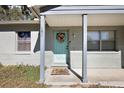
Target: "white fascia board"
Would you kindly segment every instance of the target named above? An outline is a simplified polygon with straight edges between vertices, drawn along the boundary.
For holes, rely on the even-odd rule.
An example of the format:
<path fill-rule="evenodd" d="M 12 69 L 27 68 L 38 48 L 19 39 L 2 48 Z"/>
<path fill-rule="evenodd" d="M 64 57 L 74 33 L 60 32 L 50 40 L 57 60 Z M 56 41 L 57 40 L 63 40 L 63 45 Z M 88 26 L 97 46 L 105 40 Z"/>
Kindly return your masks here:
<path fill-rule="evenodd" d="M 42 15 L 53 15 L 62 14 L 60 15 L 65 14 L 95 14 L 110 13 L 124 13 L 124 6 L 67 6 L 63 5 L 65 6 L 59 6 L 61 7 L 54 8 L 42 13 L 39 14 Z"/>
<path fill-rule="evenodd" d="M 69 14 L 67 15 L 71 14 L 78 15 L 81 14 L 79 15 L 84 14 L 105 14 L 118 13 L 124 13 L 124 10 L 81 10 L 77 11 L 75 10 L 73 11 L 49 11 L 42 13 L 39 14 L 42 15 L 62 15 Z"/>
<path fill-rule="evenodd" d="M 120 13 L 118 14 L 124 13 L 124 10 L 86 10 L 88 11 L 84 11 L 83 14 L 110 14 L 115 13 L 113 14 Z"/>
<path fill-rule="evenodd" d="M 79 5 L 80 6 L 72 5 L 65 5 L 57 7 L 49 10 L 52 11 L 54 10 L 55 11 L 70 10 L 83 10 L 94 9 L 98 10 L 96 9 L 107 9 L 107 10 L 111 9 L 115 10 L 120 9 L 124 9 L 124 6 L 123 5 L 119 5 L 113 6 L 115 5 L 110 5 L 104 6 L 106 5 L 95 6 L 91 5 L 87 6 L 83 6 Z"/>
<path fill-rule="evenodd" d="M 71 14 L 82 14 L 82 11 L 46 11 L 48 12 L 40 13 L 40 15 L 58 15 Z"/>

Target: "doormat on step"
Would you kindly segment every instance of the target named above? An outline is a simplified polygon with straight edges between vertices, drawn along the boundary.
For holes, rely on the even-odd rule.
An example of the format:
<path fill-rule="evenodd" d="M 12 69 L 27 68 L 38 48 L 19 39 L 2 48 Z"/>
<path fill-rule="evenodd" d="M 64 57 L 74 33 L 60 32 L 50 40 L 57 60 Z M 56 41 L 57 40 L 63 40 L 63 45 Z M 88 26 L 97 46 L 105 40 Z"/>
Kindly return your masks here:
<path fill-rule="evenodd" d="M 69 75 L 69 72 L 67 68 L 53 68 L 51 74 L 52 75 Z"/>

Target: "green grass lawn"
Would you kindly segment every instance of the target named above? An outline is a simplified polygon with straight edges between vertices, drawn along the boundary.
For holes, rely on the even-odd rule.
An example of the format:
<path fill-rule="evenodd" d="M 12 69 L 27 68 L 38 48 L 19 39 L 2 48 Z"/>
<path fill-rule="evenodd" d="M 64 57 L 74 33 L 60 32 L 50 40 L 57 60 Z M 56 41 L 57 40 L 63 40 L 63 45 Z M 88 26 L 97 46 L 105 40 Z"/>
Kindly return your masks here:
<path fill-rule="evenodd" d="M 17 87 L 21 88 L 25 87 L 23 88 L 36 88 L 43 87 L 47 87 L 46 85 L 38 84 L 35 83 L 39 80 L 40 68 L 39 66 L 34 67 L 36 66 L 26 66 L 22 65 L 14 66 L 4 66 L 0 65 L 0 87 L 5 88 L 3 87 L 11 88 L 9 87 L 13 88 Z"/>

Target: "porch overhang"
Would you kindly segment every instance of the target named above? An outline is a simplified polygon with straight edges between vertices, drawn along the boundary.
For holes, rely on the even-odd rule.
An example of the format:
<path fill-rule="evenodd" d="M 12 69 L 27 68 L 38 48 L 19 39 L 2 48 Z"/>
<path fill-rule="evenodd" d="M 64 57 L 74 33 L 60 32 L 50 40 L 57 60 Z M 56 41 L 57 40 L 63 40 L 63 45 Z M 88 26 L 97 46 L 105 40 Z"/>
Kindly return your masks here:
<path fill-rule="evenodd" d="M 36 21 L 32 20 L 21 20 L 23 21 L 19 20 L 21 21 L 14 20 L 16 21 L 12 20 L 14 21 L 0 21 L 0 30 L 3 31 L 11 31 L 9 30 L 14 31 L 38 31 L 39 29 L 39 24 L 40 24 L 39 20 L 34 20 Z"/>
<path fill-rule="evenodd" d="M 124 25 L 124 21 L 121 19 L 124 19 L 124 14 L 117 14 L 113 13 L 115 14 L 96 14 L 88 15 L 88 26 L 122 26 Z M 79 15 L 46 15 L 45 19 L 47 24 L 49 25 L 47 26 L 54 27 L 68 27 L 77 26 L 81 27 L 82 25 L 82 20 L 81 22 L 82 18 L 82 15 L 81 14 Z"/>
<path fill-rule="evenodd" d="M 0 21 L 0 25 L 15 25 L 20 24 L 18 25 L 24 24 L 28 25 L 29 24 L 33 24 L 34 26 L 34 24 L 38 25 L 39 24 L 39 20 L 37 21 L 29 20 L 31 21 L 24 20 L 26 21 L 22 20 L 24 21 Z"/>
<path fill-rule="evenodd" d="M 63 22 L 67 24 L 66 22 L 72 20 L 74 20 L 74 22 L 70 22 L 74 24 L 70 26 L 81 26 L 82 28 L 82 75 L 81 79 L 83 82 L 87 82 L 87 27 L 89 23 L 88 24 L 88 19 L 91 20 L 90 18 L 86 18 L 91 15 L 102 14 L 100 15 L 107 14 L 120 14 L 121 16 L 123 19 L 123 15 L 121 15 L 122 14 L 124 13 L 124 6 L 63 6 L 61 7 L 60 7 L 48 10 L 48 11 L 40 13 L 41 17 L 41 31 L 40 29 L 41 35 L 40 34 L 41 40 L 41 69 L 41 78 L 39 79 L 44 80 L 44 73 L 43 75 L 44 71 L 43 69 L 44 67 L 44 61 L 45 63 L 43 56 L 44 58 L 44 50 L 45 52 L 44 48 L 45 43 L 44 39 L 45 37 L 45 22 L 44 24 L 45 20 L 47 20 L 45 21 L 49 24 L 47 25 L 53 26 L 58 24 L 57 22 L 52 25 L 52 23 L 59 20 L 60 21 L 64 20 Z M 63 17 L 63 19 L 58 19 L 55 17 L 59 17 L 57 16 L 65 16 L 68 18 Z M 73 23 L 76 22 L 76 18 L 78 18 L 79 16 L 78 22 L 80 23 Z M 68 26 L 66 25 L 62 25 L 62 23 L 60 22 L 61 24 L 57 25 L 60 26 Z M 74 16 L 70 19 L 69 18 L 71 17 L 67 17 L 67 15 L 72 16 Z M 97 19 L 98 23 L 95 25 L 97 26 L 99 25 L 99 21 Z M 53 19 L 51 18 L 50 19 L 47 17 L 51 17 L 49 16 L 54 17 Z M 120 25 L 124 25 L 123 21 L 122 23 L 118 24 Z M 116 21 L 111 23 L 114 23 L 119 19 L 115 20 Z M 115 18 L 119 18 L 121 17 L 117 17 Z M 114 16 L 113 19 L 115 19 Z M 75 25 L 78 24 L 80 25 Z M 54 19 L 56 18 L 56 20 Z M 103 17 L 104 19 L 104 16 Z M 68 24 L 69 26 L 69 23 Z"/>
<path fill-rule="evenodd" d="M 118 6 L 60 6 L 56 8 L 51 9 L 45 12 L 40 13 L 40 15 L 44 15 L 46 20 L 46 22 L 49 26 L 54 27 L 60 27 L 69 26 L 67 27 L 76 26 L 82 26 L 82 20 L 81 22 L 82 16 L 83 15 L 87 14 L 88 16 L 88 26 L 122 26 L 124 25 L 124 21 L 121 19 L 124 19 L 124 6 L 120 6 L 122 5 Z"/>
<path fill-rule="evenodd" d="M 109 6 L 62 6 L 55 8 L 51 9 L 48 11 L 40 13 L 40 15 L 61 15 L 59 14 L 63 15 L 67 14 L 65 15 L 70 14 L 76 15 L 83 14 L 99 14 L 114 13 L 124 13 L 124 6 L 120 5 L 121 6 L 114 6 L 110 5 L 112 6 L 108 5 Z"/>

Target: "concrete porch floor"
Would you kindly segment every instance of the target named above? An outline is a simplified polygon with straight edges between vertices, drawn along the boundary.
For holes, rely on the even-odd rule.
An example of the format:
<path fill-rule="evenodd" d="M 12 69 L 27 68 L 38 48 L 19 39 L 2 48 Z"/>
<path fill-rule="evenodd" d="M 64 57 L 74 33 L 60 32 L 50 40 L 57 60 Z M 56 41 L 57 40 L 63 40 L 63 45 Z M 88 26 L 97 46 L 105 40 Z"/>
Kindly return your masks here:
<path fill-rule="evenodd" d="M 99 69 L 95 68 L 93 69 L 88 69 L 87 73 L 88 77 L 88 81 L 93 82 L 108 81 L 124 81 L 124 69 L 106 69 L 108 68 L 104 69 Z M 82 74 L 81 70 L 82 69 L 72 69 L 81 76 L 81 72 Z"/>
<path fill-rule="evenodd" d="M 45 84 L 50 85 L 68 85 L 77 84 L 81 83 L 80 79 L 76 76 L 69 70 L 69 75 L 51 75 L 52 68 L 48 68 L 47 70 L 46 68 L 45 75 Z"/>
<path fill-rule="evenodd" d="M 102 85 L 115 86 L 119 86 L 124 87 L 124 69 L 88 69 L 88 83 L 91 83 L 89 84 L 94 83 L 92 84 L 96 83 L 94 84 L 98 83 Z M 82 84 L 82 83 L 78 77 L 69 70 L 70 75 L 51 75 L 51 73 L 52 69 L 50 68 L 46 70 L 45 75 L 45 84 L 50 85 L 71 85 L 78 84 Z M 81 75 L 81 69 L 72 69 L 76 72 L 80 75 Z"/>
<path fill-rule="evenodd" d="M 113 86 L 120 87 L 124 87 L 124 69 L 88 69 L 87 73 L 88 79 L 88 83 L 94 83 L 99 84 L 105 86 Z M 75 69 L 73 70 L 81 76 L 81 69 Z"/>

